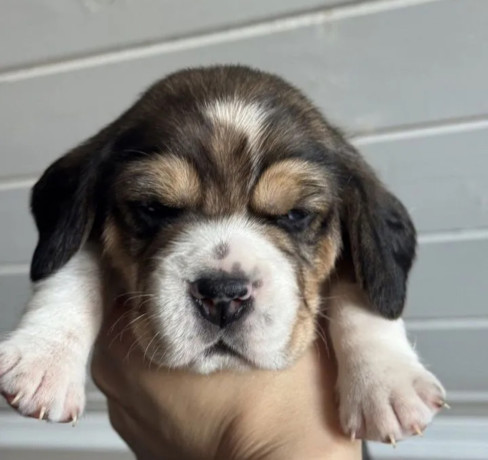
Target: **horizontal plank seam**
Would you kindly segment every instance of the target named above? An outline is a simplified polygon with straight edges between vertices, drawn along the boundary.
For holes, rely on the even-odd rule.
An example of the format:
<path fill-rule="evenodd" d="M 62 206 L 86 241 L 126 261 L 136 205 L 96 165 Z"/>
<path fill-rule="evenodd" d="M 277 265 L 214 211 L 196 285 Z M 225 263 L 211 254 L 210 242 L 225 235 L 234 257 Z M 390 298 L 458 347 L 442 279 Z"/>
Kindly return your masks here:
<path fill-rule="evenodd" d="M 486 318 L 480 317 L 473 317 L 465 318 L 461 317 L 447 318 L 433 318 L 411 319 L 406 319 L 406 325 L 408 330 L 413 332 L 426 331 L 464 330 L 488 330 L 488 315 Z"/>
<path fill-rule="evenodd" d="M 471 391 L 449 391 L 448 398 L 450 402 L 465 403 L 480 403 L 484 404 L 488 403 L 488 391 L 485 392 L 481 391 Z"/>
<path fill-rule="evenodd" d="M 29 272 L 29 265 L 24 263 L 21 263 L 17 264 L 0 264 L 0 276 L 5 275 L 27 275 Z"/>
<path fill-rule="evenodd" d="M 481 130 L 488 128 L 488 114 L 476 114 L 478 115 L 456 117 L 445 119 L 385 127 L 379 127 L 369 131 L 351 133 L 346 137 L 355 145 L 359 147 L 367 145 L 410 139 L 422 138 Z"/>
<path fill-rule="evenodd" d="M 243 25 L 230 27 L 199 34 L 192 34 L 160 41 L 130 46 L 123 49 L 94 53 L 89 55 L 10 69 L 0 72 L 0 83 L 12 83 L 28 79 L 69 72 L 160 55 L 193 49 L 197 49 L 202 47 L 268 35 L 355 17 L 378 13 L 394 9 L 404 8 L 427 3 L 438 2 L 443 0 L 370 0 L 358 3 L 337 4 L 327 8 L 288 15 L 265 20 L 260 20 Z"/>
<path fill-rule="evenodd" d="M 25 176 L 7 176 L 0 179 L 0 191 L 6 191 L 18 189 L 22 189 L 29 188 L 33 186 L 37 178 Z"/>
<path fill-rule="evenodd" d="M 432 244 L 437 244 L 449 242 L 476 241 L 488 239 L 488 228 L 478 228 L 476 229 L 463 229 L 449 230 L 430 232 L 423 232 L 419 234 L 418 239 L 419 244 L 423 245 Z"/>

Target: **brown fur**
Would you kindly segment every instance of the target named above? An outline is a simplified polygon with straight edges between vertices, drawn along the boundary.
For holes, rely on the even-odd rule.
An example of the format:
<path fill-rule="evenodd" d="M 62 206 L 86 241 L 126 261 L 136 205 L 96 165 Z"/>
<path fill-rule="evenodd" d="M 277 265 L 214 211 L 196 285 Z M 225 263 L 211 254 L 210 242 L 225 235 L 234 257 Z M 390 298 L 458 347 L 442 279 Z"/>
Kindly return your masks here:
<path fill-rule="evenodd" d="M 201 190 L 200 180 L 193 166 L 182 158 L 169 154 L 162 156 L 157 156 L 132 163 L 121 174 L 116 184 L 119 200 L 143 201 L 147 199 L 156 198 L 160 200 L 165 204 L 176 207 L 197 207 Z"/>
<path fill-rule="evenodd" d="M 305 204 L 311 209 L 322 210 L 328 206 L 332 198 L 326 172 L 320 170 L 305 161 L 294 159 L 280 161 L 272 165 L 263 173 L 254 189 L 251 205 L 257 212 L 266 215 L 284 215 L 290 210 Z"/>

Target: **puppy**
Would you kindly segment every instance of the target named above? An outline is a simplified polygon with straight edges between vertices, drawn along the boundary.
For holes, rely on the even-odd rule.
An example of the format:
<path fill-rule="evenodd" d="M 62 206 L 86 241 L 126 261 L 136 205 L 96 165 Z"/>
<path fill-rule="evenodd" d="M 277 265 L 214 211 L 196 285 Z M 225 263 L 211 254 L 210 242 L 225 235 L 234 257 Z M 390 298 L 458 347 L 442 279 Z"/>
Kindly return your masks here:
<path fill-rule="evenodd" d="M 132 317 L 131 325 L 147 359 L 160 365 L 208 373 L 223 369 L 282 369 L 294 362 L 314 340 L 320 315 L 329 317 L 329 334 L 338 362 L 338 392 L 342 427 L 350 436 L 392 442 L 421 431 L 444 403 L 445 392 L 438 380 L 423 367 L 407 339 L 401 316 L 405 300 L 407 279 L 415 254 L 415 230 L 405 208 L 379 181 L 361 157 L 298 90 L 276 76 L 236 65 L 182 70 L 156 83 L 127 112 L 94 136 L 49 166 L 32 191 L 32 210 L 40 236 L 30 268 L 34 292 L 19 327 L 0 344 L 0 390 L 20 413 L 59 422 L 76 420 L 83 411 L 86 364 L 103 316 L 102 307 L 125 294 Z"/>

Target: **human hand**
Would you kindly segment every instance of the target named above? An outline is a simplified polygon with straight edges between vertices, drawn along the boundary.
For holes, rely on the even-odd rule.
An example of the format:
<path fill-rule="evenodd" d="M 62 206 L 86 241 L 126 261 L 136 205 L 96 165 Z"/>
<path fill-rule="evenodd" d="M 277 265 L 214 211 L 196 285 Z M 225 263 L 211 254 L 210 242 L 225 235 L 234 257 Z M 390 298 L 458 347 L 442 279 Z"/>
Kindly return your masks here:
<path fill-rule="evenodd" d="M 282 371 L 223 371 L 207 375 L 200 375 L 183 370 L 170 370 L 153 366 L 135 343 L 135 339 L 130 330 L 129 323 L 118 305 L 107 320 L 100 334 L 93 357 L 92 370 L 95 381 L 108 398 L 110 419 L 115 429 L 140 459 L 232 459 L 236 460 L 267 459 L 324 459 L 351 460 L 360 458 L 360 443 L 351 441 L 342 434 L 339 425 L 334 393 L 336 375 L 334 363 L 322 341 L 318 340 L 293 366 Z"/>

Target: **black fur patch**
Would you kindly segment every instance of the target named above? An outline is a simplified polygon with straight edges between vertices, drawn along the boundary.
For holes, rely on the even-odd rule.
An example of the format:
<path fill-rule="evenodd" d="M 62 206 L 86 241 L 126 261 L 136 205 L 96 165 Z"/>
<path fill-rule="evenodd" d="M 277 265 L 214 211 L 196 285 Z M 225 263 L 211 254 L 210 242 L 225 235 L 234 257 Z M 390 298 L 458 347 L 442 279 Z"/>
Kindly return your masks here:
<path fill-rule="evenodd" d="M 356 277 L 368 295 L 373 307 L 382 315 L 391 319 L 398 318 L 402 313 L 406 297 L 408 275 L 415 257 L 416 243 L 416 232 L 408 213 L 400 201 L 384 188 L 371 171 L 357 156 L 355 160 L 360 164 L 353 163 L 349 170 L 350 178 L 344 188 L 343 229 L 353 264 Z"/>

